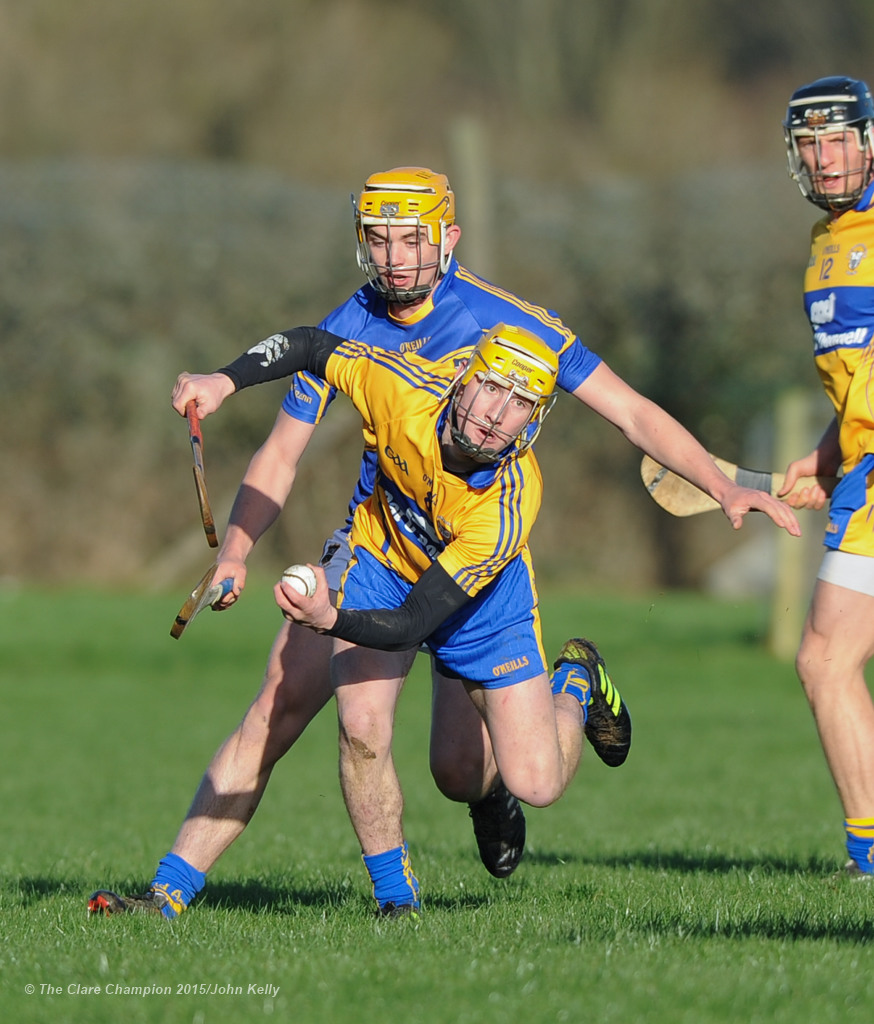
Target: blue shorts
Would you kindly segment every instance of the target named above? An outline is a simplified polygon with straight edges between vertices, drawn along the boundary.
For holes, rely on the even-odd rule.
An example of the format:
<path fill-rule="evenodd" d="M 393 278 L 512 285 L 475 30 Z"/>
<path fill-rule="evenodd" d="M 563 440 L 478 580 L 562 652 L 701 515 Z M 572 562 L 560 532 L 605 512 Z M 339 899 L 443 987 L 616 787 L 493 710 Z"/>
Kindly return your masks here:
<path fill-rule="evenodd" d="M 520 554 L 510 562 L 499 575 L 474 598 L 442 624 L 424 643 L 434 656 L 437 669 L 444 675 L 469 681 L 488 689 L 510 686 L 545 673 L 547 669 L 543 647 L 537 598 L 530 564 Z M 342 584 L 341 606 L 349 610 L 399 607 L 413 586 L 365 550 L 358 547 L 354 552 Z"/>
<path fill-rule="evenodd" d="M 831 497 L 824 543 L 827 548 L 867 556 L 874 556 L 874 454 L 867 453 L 852 470 L 841 478 Z"/>

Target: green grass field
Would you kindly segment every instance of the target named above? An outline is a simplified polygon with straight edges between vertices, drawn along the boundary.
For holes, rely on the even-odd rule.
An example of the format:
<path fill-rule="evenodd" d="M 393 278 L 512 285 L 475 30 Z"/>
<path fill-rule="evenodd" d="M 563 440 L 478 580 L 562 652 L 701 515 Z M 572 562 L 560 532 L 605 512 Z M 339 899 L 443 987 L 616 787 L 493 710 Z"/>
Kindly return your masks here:
<path fill-rule="evenodd" d="M 418 923 L 374 919 L 365 874 L 336 782 L 336 723 L 329 707 L 277 769 L 254 823 L 214 870 L 199 903 L 174 923 L 147 917 L 87 919 L 85 899 L 97 886 L 139 891 L 170 844 L 202 770 L 255 691 L 278 614 L 264 584 L 228 615 L 203 615 L 178 642 L 167 635 L 180 595 L 0 591 L 0 657 L 5 709 L 0 726 L 3 807 L 0 998 L 7 1022 L 233 1022 L 268 1019 L 308 1022 L 479 1024 L 483 1022 L 817 1022 L 870 1020 L 874 887 L 827 881 L 844 854 L 840 812 L 792 666 L 774 662 L 762 648 L 766 612 L 760 605 L 716 603 L 696 595 L 652 595 L 635 599 L 548 594 L 543 601 L 548 650 L 580 631 L 596 639 L 633 713 L 636 742 L 624 768 L 608 770 L 589 752 L 568 794 L 552 808 L 530 811 L 527 857 L 511 880 L 494 881 L 478 862 L 466 808 L 443 800 L 427 775 L 428 685 L 420 664 L 407 685 L 397 720 L 396 755 L 407 801 L 406 830 L 427 909 Z"/>

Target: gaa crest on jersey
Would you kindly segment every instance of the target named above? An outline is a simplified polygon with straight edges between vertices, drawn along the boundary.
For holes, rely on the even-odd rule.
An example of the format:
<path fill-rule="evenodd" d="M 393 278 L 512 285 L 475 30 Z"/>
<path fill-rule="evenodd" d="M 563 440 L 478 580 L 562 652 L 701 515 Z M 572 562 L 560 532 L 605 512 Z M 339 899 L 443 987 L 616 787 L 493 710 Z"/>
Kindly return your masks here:
<path fill-rule="evenodd" d="M 867 254 L 867 247 L 861 243 L 852 247 L 848 254 L 848 266 L 847 271 L 848 275 L 855 275 Z"/>
<path fill-rule="evenodd" d="M 384 452 L 386 456 L 403 474 L 408 475 L 409 471 L 407 461 L 389 445 L 384 446 Z"/>

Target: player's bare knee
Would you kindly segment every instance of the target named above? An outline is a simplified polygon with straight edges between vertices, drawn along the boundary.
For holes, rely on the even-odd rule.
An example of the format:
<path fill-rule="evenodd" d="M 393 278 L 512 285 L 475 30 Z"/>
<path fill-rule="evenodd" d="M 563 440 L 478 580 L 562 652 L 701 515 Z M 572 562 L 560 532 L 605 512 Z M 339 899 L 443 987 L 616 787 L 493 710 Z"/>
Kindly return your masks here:
<path fill-rule="evenodd" d="M 795 664 L 796 673 L 809 700 L 812 700 L 820 686 L 827 683 L 827 679 L 831 672 L 833 659 L 828 657 L 825 640 L 816 633 L 810 630 L 806 630 L 802 637 L 796 657 Z"/>
<path fill-rule="evenodd" d="M 802 651 L 799 651 L 795 664 L 796 673 L 803 689 L 809 700 L 811 699 L 815 691 L 816 681 L 816 675 L 811 661 L 809 657 L 803 656 Z"/>
<path fill-rule="evenodd" d="M 340 729 L 340 752 L 341 760 L 347 765 L 358 765 L 363 768 L 369 764 L 386 760 L 390 755 L 390 747 L 386 744 L 379 742 L 372 736 L 361 736 L 343 729 Z"/>
<path fill-rule="evenodd" d="M 564 787 L 560 775 L 550 768 L 542 767 L 519 772 L 506 772 L 502 774 L 502 778 L 507 788 L 521 801 L 533 807 L 546 807 L 557 801 L 562 794 Z"/>
<path fill-rule="evenodd" d="M 384 758 L 390 755 L 391 741 L 391 725 L 384 725 L 368 714 L 362 716 L 348 715 L 339 719 L 339 737 L 341 754 L 356 761 L 367 762 Z"/>

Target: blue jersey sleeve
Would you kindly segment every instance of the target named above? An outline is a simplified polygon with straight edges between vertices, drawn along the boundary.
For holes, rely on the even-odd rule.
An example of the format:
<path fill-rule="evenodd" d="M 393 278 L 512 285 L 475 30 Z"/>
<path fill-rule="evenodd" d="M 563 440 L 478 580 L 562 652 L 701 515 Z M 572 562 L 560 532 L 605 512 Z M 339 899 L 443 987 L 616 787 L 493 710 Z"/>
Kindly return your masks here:
<path fill-rule="evenodd" d="M 436 359 L 441 357 L 432 351 L 439 339 L 449 338 L 457 349 L 465 342 L 472 348 L 486 330 L 501 322 L 521 327 L 532 332 L 559 355 L 558 386 L 570 394 L 585 381 L 601 361 L 560 318 L 555 312 L 527 301 L 473 274 L 453 260 L 450 271 L 438 287 L 434 312 L 428 319 L 428 343 L 420 350 L 423 356 Z M 331 327 L 332 331 L 342 336 L 343 332 Z"/>
<path fill-rule="evenodd" d="M 289 415 L 301 421 L 314 424 L 318 424 L 336 395 L 336 389 L 314 375 L 306 372 L 298 372 L 293 378 L 282 404 L 282 409 Z M 336 310 L 321 321 L 317 326 L 326 330 L 331 330 L 327 325 L 336 317 Z"/>
<path fill-rule="evenodd" d="M 305 372 L 294 375 L 282 405 L 283 410 L 292 417 L 308 423 L 318 424 L 337 394 L 337 390 L 315 375 Z M 368 325 L 373 325 L 372 308 L 374 298 L 366 288 L 360 290 L 326 316 L 317 326 L 322 329 L 347 339 L 358 339 Z"/>
<path fill-rule="evenodd" d="M 309 423 L 317 424 L 336 395 L 336 390 L 318 377 L 306 372 L 299 372 L 292 377 L 291 384 L 282 404 L 282 409 L 293 418 Z"/>
<path fill-rule="evenodd" d="M 559 371 L 556 383 L 565 391 L 571 393 L 584 382 L 593 371 L 602 361 L 600 357 L 583 345 L 579 338 L 574 338 L 570 345 L 559 353 Z"/>

